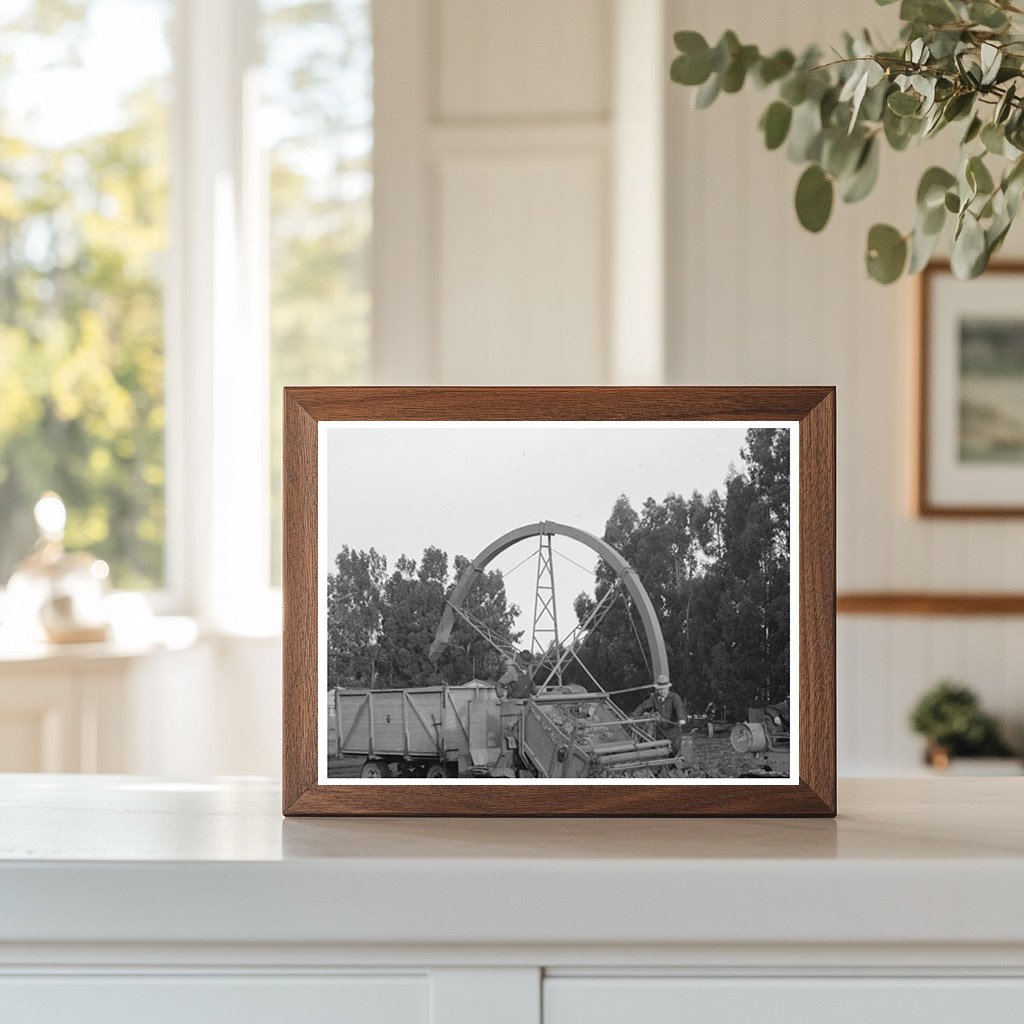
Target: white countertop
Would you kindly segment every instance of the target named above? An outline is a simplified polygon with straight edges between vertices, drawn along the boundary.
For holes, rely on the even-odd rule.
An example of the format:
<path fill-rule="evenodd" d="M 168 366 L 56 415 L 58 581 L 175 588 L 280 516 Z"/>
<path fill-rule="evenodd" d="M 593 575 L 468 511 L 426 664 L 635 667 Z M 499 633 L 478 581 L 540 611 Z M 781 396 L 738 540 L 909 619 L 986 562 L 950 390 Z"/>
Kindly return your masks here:
<path fill-rule="evenodd" d="M 1024 779 L 842 780 L 837 820 L 710 819 L 282 819 L 277 784 L 243 778 L 184 783 L 121 776 L 0 776 L 0 942 L 249 942 L 456 946 L 587 943 L 643 946 L 705 943 L 916 943 L 1024 947 Z"/>

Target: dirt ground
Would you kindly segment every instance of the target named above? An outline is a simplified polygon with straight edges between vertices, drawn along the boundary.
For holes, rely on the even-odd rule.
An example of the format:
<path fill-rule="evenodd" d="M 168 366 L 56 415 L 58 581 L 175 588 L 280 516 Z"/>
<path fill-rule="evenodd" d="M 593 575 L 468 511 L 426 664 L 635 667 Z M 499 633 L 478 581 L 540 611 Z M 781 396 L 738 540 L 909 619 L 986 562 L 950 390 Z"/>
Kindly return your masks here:
<path fill-rule="evenodd" d="M 365 759 L 361 757 L 328 757 L 328 770 L 327 774 L 329 778 L 359 778 L 362 765 Z"/>
<path fill-rule="evenodd" d="M 720 735 L 710 738 L 705 735 L 694 735 L 693 740 L 693 766 L 698 769 L 704 777 L 719 778 L 736 777 L 753 769 L 755 765 L 753 756 L 746 754 L 739 754 L 732 748 L 728 736 Z M 684 738 L 684 754 L 686 742 Z"/>
<path fill-rule="evenodd" d="M 694 735 L 693 740 L 693 758 L 694 766 L 704 777 L 719 778 L 737 777 L 753 768 L 755 763 L 752 756 L 735 753 L 727 736 L 721 735 L 709 738 L 705 735 Z M 363 759 L 358 757 L 334 758 L 328 759 L 328 775 L 332 778 L 354 778 L 359 776 Z"/>

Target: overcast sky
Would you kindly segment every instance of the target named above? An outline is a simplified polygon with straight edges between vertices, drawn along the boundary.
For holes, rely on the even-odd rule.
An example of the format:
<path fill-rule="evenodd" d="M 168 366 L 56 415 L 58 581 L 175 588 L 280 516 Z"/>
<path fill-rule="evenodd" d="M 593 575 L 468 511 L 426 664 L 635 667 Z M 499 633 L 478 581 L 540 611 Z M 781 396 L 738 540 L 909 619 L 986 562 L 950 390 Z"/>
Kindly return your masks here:
<path fill-rule="evenodd" d="M 326 431 L 327 487 L 327 552 L 331 561 L 343 545 L 364 550 L 373 547 L 387 558 L 389 571 L 402 553 L 418 560 L 426 545 L 471 558 L 500 535 L 526 523 L 550 520 L 582 528 L 600 536 L 617 497 L 625 493 L 637 510 L 649 496 L 661 501 L 671 491 L 685 496 L 722 487 L 730 462 L 741 468 L 740 450 L 747 426 L 669 424 L 600 426 L 471 424 L 461 425 L 330 425 Z M 581 590 L 592 592 L 595 557 L 589 549 L 565 538 L 555 538 L 558 608 L 560 633 L 576 623 L 571 602 Z M 525 610 L 519 627 L 532 623 L 535 570 L 535 556 L 505 579 L 509 596 Z M 531 539 L 513 546 L 491 564 L 507 573 L 538 546 Z"/>

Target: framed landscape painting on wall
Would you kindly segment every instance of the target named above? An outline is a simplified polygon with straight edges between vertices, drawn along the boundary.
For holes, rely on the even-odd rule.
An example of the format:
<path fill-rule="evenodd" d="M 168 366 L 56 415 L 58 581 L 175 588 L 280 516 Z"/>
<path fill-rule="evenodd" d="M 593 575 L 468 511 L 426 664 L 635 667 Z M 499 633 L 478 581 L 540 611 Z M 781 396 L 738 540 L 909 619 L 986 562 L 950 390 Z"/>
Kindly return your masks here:
<path fill-rule="evenodd" d="M 284 550 L 284 809 L 288 814 L 525 815 L 833 814 L 835 810 L 834 635 L 834 394 L 831 389 L 595 388 L 286 388 Z"/>
<path fill-rule="evenodd" d="M 959 281 L 944 262 L 931 265 L 921 274 L 919 312 L 919 393 L 916 492 L 917 512 L 923 516 L 1024 516 L 1024 268 L 1024 264 L 992 263 L 980 279 Z"/>

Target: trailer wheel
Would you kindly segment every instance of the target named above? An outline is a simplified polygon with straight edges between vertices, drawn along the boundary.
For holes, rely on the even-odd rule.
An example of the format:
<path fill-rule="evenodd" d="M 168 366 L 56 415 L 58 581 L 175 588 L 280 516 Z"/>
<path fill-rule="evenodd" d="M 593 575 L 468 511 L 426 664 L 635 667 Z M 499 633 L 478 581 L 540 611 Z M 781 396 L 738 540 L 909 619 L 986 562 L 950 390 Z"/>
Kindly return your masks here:
<path fill-rule="evenodd" d="M 425 773 L 425 778 L 430 779 L 443 779 L 448 777 L 448 772 L 445 766 L 441 764 L 431 764 L 427 769 Z"/>
<path fill-rule="evenodd" d="M 361 777 L 366 778 L 382 778 L 384 774 L 381 763 L 374 761 L 366 761 L 362 767 L 361 772 Z"/>

